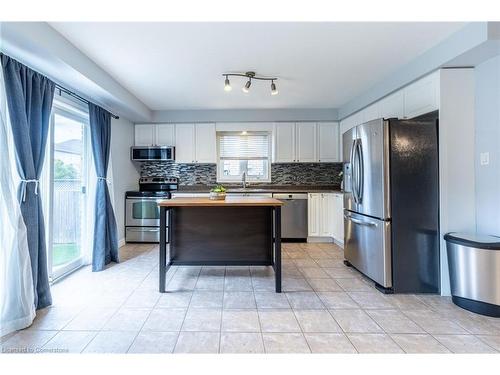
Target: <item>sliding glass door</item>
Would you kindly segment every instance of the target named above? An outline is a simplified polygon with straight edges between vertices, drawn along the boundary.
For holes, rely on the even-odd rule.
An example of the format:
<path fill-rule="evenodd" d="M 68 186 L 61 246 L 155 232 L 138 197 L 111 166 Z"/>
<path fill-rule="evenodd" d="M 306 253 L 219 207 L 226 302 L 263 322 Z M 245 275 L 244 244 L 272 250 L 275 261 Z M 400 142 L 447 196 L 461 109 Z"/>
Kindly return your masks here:
<path fill-rule="evenodd" d="M 49 270 L 52 281 L 74 270 L 83 264 L 83 252 L 87 245 L 86 240 L 87 209 L 88 152 L 89 136 L 88 117 L 85 113 L 62 106 L 54 105 L 51 122 L 49 160 L 50 161 L 48 180 L 50 186 L 48 190 L 48 238 Z"/>

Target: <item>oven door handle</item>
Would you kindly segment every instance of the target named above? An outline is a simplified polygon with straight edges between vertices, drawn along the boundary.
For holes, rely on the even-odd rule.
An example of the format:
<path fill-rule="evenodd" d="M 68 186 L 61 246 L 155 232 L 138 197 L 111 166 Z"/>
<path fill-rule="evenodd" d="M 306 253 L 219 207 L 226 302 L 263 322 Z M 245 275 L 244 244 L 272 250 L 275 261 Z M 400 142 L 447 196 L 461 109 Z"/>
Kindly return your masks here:
<path fill-rule="evenodd" d="M 160 201 L 170 199 L 166 197 L 144 197 L 140 198 L 136 197 L 127 197 L 126 200 L 137 201 L 145 201 L 143 200 L 152 201 L 150 200 Z"/>
<path fill-rule="evenodd" d="M 136 228 L 132 228 L 128 227 L 127 230 L 127 231 L 134 232 L 158 232 L 159 230 L 159 228 L 152 229 Z"/>

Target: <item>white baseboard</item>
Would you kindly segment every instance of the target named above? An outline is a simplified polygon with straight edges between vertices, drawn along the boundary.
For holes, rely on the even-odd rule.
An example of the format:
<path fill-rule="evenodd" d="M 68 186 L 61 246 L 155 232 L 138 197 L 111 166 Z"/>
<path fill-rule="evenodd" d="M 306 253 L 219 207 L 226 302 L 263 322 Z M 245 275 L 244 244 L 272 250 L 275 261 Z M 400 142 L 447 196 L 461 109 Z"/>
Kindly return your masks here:
<path fill-rule="evenodd" d="M 333 243 L 341 247 L 342 248 L 344 248 L 344 244 L 343 241 L 339 241 L 336 239 L 332 237 L 308 237 L 307 240 L 308 243 Z"/>
<path fill-rule="evenodd" d="M 331 237 L 308 237 L 307 240 L 308 243 L 330 243 L 334 242 L 334 239 Z"/>
<path fill-rule="evenodd" d="M 337 245 L 343 249 L 344 249 L 344 243 L 343 241 L 339 241 L 336 239 L 335 238 L 333 242 Z"/>
<path fill-rule="evenodd" d="M 125 244 L 125 238 L 123 238 L 118 241 L 118 246 L 119 248 L 124 246 Z"/>

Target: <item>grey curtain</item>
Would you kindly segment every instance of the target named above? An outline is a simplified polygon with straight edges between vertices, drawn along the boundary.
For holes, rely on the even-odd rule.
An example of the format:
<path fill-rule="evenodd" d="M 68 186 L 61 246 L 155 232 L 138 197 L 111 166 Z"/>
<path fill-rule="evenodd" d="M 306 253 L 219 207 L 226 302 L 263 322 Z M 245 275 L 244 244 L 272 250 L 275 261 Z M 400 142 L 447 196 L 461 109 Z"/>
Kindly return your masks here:
<path fill-rule="evenodd" d="M 21 211 L 27 230 L 27 237 L 32 270 L 35 294 L 35 305 L 37 309 L 43 308 L 52 304 L 48 276 L 44 221 L 40 196 L 38 192 L 38 184 L 43 164 L 45 149 L 54 94 L 55 84 L 47 78 L 4 54 L 0 54 L 4 77 L 7 100 L 16 154 L 17 167 L 22 180 L 18 192 Z"/>
<path fill-rule="evenodd" d="M 94 229 L 94 240 L 92 266 L 92 271 L 100 271 L 104 269 L 106 264 L 112 261 L 119 262 L 118 252 L 117 227 L 106 180 L 110 150 L 111 126 L 111 116 L 109 112 L 89 102 L 89 115 L 93 156 L 97 177 Z"/>

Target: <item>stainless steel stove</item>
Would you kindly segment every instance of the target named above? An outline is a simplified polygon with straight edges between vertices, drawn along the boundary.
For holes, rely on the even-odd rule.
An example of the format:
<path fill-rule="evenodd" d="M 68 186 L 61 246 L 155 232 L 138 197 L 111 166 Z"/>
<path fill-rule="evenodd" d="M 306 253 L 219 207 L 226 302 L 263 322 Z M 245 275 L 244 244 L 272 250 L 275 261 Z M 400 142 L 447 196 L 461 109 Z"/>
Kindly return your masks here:
<path fill-rule="evenodd" d="M 159 243 L 159 214 L 158 201 L 171 198 L 171 192 L 177 190 L 178 186 L 178 179 L 174 177 L 141 177 L 139 180 L 139 191 L 127 191 L 125 195 L 125 242 Z"/>

